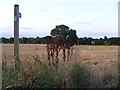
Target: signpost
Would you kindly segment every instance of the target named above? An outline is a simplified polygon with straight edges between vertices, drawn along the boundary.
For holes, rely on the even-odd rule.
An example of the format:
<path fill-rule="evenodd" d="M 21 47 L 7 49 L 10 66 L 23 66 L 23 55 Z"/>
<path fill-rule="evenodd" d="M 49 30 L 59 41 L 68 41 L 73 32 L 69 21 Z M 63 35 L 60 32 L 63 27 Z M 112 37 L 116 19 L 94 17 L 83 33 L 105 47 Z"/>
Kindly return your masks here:
<path fill-rule="evenodd" d="M 118 88 L 120 88 L 120 47 L 118 47 Z M 118 3 L 118 37 L 120 37 L 120 0 Z M 120 46 L 120 43 L 119 44 Z"/>
<path fill-rule="evenodd" d="M 15 4 L 14 7 L 14 50 L 15 64 L 15 69 L 19 67 L 19 5 Z"/>

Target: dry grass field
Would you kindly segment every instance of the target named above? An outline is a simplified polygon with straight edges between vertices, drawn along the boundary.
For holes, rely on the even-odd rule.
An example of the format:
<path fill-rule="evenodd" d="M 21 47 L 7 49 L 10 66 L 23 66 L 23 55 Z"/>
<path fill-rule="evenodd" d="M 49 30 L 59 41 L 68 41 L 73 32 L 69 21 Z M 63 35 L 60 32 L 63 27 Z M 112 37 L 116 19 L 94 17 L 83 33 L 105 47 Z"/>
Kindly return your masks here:
<path fill-rule="evenodd" d="M 83 46 L 79 45 L 81 46 L 74 46 L 73 53 L 69 61 L 69 64 L 75 63 L 79 64 L 84 67 L 87 67 L 92 74 L 90 82 L 91 82 L 91 87 L 97 87 L 102 83 L 106 84 L 107 86 L 105 87 L 115 87 L 118 79 L 118 66 L 117 68 L 118 62 L 118 46 L 86 46 L 88 45 Z M 33 62 L 34 60 L 33 56 L 38 58 L 42 61 L 47 60 L 46 49 L 46 45 L 34 44 L 20 44 L 20 60 L 23 61 L 28 61 Z M 13 44 L 3 44 L 2 49 L 2 55 L 3 62 L 7 62 L 7 66 L 10 67 L 14 65 L 14 58 L 13 54 L 14 54 Z M 62 53 L 61 51 L 59 57 L 62 62 Z M 68 64 L 67 62 L 66 64 Z M 104 81 L 105 79 L 105 83 Z"/>
<path fill-rule="evenodd" d="M 81 63 L 85 64 L 88 63 L 90 64 L 91 63 L 103 64 L 112 62 L 113 63 L 117 63 L 118 61 L 118 46 L 89 46 L 85 45 L 87 46 L 74 46 L 74 50 L 73 50 L 74 52 L 71 58 L 75 61 Z M 21 62 L 23 60 L 31 61 L 30 62 L 34 60 L 33 57 L 34 56 L 35 56 L 39 57 L 41 61 L 47 59 L 46 50 L 46 45 L 42 44 L 43 45 L 35 44 L 20 44 L 20 58 Z M 10 64 L 14 63 L 14 48 L 13 44 L 3 44 L 2 46 L 2 50 L 3 60 L 7 60 L 8 64 Z M 60 57 L 58 57 L 62 59 L 62 56 L 60 52 Z"/>

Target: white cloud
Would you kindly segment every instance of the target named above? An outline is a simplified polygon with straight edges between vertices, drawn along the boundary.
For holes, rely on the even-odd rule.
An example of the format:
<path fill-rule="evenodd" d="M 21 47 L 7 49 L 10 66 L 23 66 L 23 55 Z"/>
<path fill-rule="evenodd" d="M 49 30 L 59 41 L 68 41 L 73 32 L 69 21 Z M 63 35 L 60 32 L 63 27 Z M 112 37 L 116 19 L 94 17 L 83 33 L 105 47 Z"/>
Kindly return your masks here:
<path fill-rule="evenodd" d="M 20 12 L 22 13 L 22 17 L 20 20 L 20 33 L 22 36 L 27 35 L 38 35 L 49 34 L 51 29 L 52 29 L 57 25 L 64 24 L 69 26 L 70 28 L 75 29 L 76 29 L 79 34 L 82 30 L 90 31 L 101 32 L 107 31 L 105 32 L 117 32 L 117 7 L 117 0 L 48 0 L 50 1 L 46 0 L 13 0 L 11 1 L 7 0 L 3 0 L 1 4 L 0 2 L 0 12 L 1 10 L 0 18 L 0 32 L 5 32 L 5 34 L 8 31 L 3 31 L 1 28 L 6 27 L 7 25 L 7 27 L 11 26 L 13 28 L 9 30 L 10 33 L 7 33 L 12 35 L 14 22 L 13 20 L 14 18 L 14 4 L 17 3 L 20 5 Z M 104 3 L 103 4 L 101 3 L 96 5 L 93 3 L 86 3 L 88 2 L 116 2 L 116 3 L 112 4 Z M 85 2 L 84 4 L 78 3 L 80 2 Z"/>

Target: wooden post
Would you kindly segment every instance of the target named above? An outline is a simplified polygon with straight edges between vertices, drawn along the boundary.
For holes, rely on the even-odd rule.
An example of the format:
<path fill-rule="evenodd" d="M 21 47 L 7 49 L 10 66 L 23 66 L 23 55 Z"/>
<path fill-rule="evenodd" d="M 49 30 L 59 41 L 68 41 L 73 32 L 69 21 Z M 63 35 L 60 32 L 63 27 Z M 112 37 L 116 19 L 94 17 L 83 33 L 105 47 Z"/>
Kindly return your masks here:
<path fill-rule="evenodd" d="M 116 88 L 120 88 L 120 47 L 119 45 L 118 47 L 118 87 Z M 120 37 L 120 0 L 118 3 L 118 37 Z M 120 43 L 118 44 L 120 45 Z"/>
<path fill-rule="evenodd" d="M 14 50 L 15 64 L 15 69 L 19 67 L 19 5 L 15 4 L 14 7 Z"/>
<path fill-rule="evenodd" d="M 0 40 L 0 89 L 2 90 L 2 74 L 3 76 L 2 72 L 3 74 L 2 69 L 2 49 L 3 51 L 2 46 L 2 40 Z"/>

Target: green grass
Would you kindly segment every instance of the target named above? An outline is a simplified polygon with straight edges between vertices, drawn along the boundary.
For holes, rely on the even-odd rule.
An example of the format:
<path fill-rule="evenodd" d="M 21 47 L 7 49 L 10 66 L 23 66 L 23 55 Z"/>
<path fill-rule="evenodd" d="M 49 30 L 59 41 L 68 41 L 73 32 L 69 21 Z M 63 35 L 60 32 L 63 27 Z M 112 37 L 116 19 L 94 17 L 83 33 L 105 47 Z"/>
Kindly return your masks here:
<path fill-rule="evenodd" d="M 60 68 L 56 69 L 47 65 L 47 62 L 40 63 L 42 62 L 38 61 L 37 61 L 33 63 L 26 62 L 22 63 L 21 66 L 20 70 L 16 70 L 13 68 L 9 68 L 9 69 L 4 67 L 3 72 L 2 88 L 4 89 L 7 88 L 19 88 L 17 87 L 26 88 L 55 88 L 72 87 L 77 86 L 78 87 L 78 84 L 79 84 L 85 87 L 83 83 L 84 83 L 84 82 L 80 81 L 82 80 L 82 78 L 87 77 L 83 75 L 85 74 L 81 74 L 84 72 L 84 69 L 80 67 L 76 64 L 77 65 L 73 65 L 71 69 L 69 68 L 64 67 L 64 66 Z M 79 79 L 81 80 L 77 83 L 76 82 L 78 78 Z M 70 69 L 70 70 L 68 73 L 67 70 Z M 66 79 L 69 79 L 69 81 L 66 81 Z M 85 81 L 85 85 L 86 85 L 87 81 L 86 83 Z M 70 73 L 71 75 L 71 76 L 69 75 Z M 75 79 L 73 80 L 70 79 Z M 81 78 L 79 78 L 80 76 Z M 77 85 L 74 85 L 76 84 L 77 84 Z"/>
<path fill-rule="evenodd" d="M 88 71 L 84 68 L 77 64 L 74 64 L 72 67 L 71 72 L 72 86 L 74 88 L 88 88 L 90 84 L 90 81 L 89 83 L 90 79 L 90 72 Z"/>
<path fill-rule="evenodd" d="M 20 70 L 16 70 L 13 68 L 5 68 L 7 67 L 3 65 L 2 82 L 2 87 L 3 89 L 10 88 L 44 88 L 91 88 L 91 81 L 89 80 L 93 80 L 91 78 L 92 73 L 86 68 L 88 67 L 84 67 L 78 64 L 61 63 L 58 68 L 59 69 L 52 68 L 54 67 L 49 66 L 47 61 L 41 62 L 39 61 L 41 60 L 37 60 L 33 63 L 27 62 L 21 63 L 21 65 Z M 116 77 L 109 73 L 104 77 L 103 78 L 103 83 L 97 84 L 96 82 L 96 85 L 99 85 L 95 87 L 108 88 L 113 87 L 115 88 L 117 84 L 116 83 Z"/>

